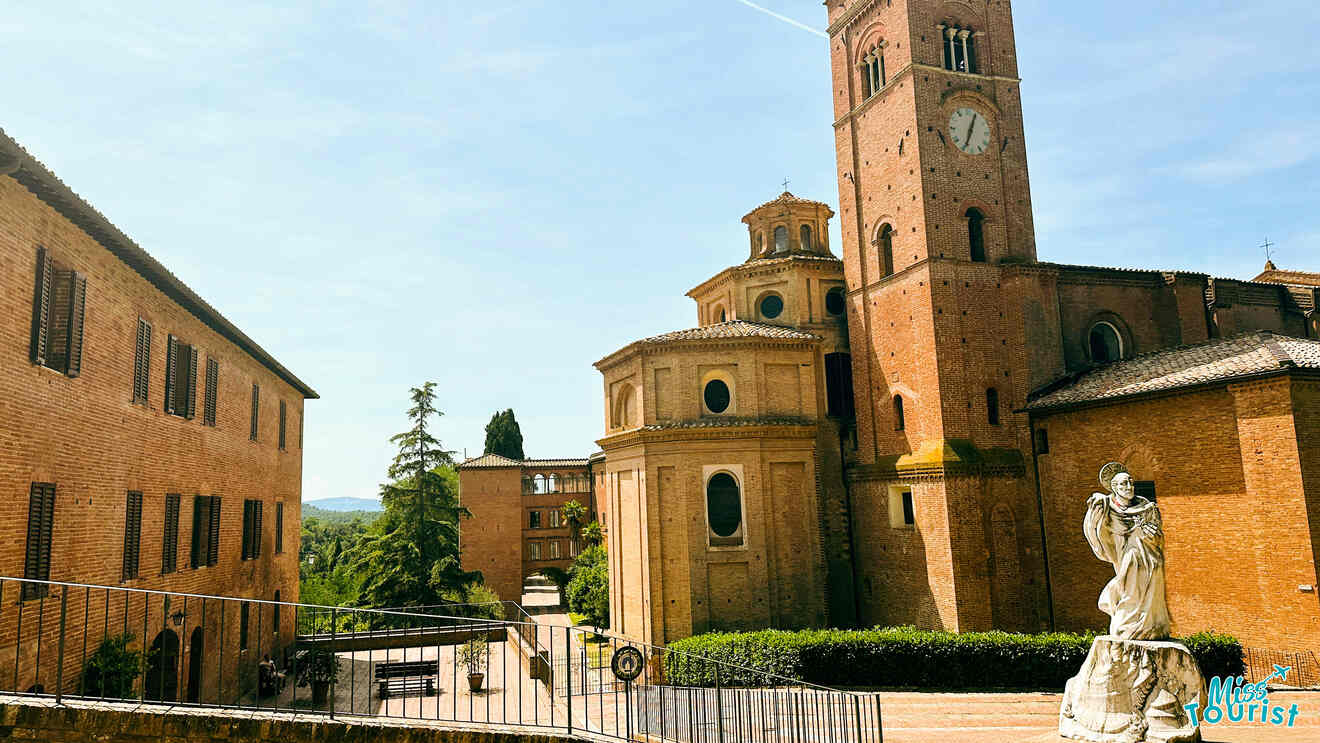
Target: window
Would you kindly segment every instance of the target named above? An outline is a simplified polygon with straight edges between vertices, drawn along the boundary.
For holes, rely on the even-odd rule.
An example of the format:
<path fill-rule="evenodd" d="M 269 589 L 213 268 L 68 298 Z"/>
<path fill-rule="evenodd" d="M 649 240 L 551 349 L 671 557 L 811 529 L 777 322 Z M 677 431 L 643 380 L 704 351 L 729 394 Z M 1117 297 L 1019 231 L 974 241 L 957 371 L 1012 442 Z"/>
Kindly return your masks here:
<path fill-rule="evenodd" d="M 561 544 L 560 540 L 550 540 L 548 544 L 548 555 L 549 559 L 561 559 Z"/>
<path fill-rule="evenodd" d="M 551 474 L 547 479 L 549 490 L 552 493 L 560 492 L 561 488 L 561 484 L 557 475 Z"/>
<path fill-rule="evenodd" d="M 286 431 L 287 409 L 286 402 L 280 399 L 279 406 L 278 448 L 282 451 L 286 449 Z"/>
<path fill-rule="evenodd" d="M 195 414 L 198 351 L 195 347 L 182 343 L 174 335 L 167 335 L 167 349 L 164 411 L 169 414 L 191 419 Z"/>
<path fill-rule="evenodd" d="M 179 524 L 180 506 L 180 494 L 167 494 L 165 502 L 165 515 L 163 527 L 162 558 L 162 574 L 174 573 L 177 569 L 177 559 Z"/>
<path fill-rule="evenodd" d="M 528 542 L 528 559 L 533 561 L 541 559 L 541 543 L 538 541 Z"/>
<path fill-rule="evenodd" d="M 1134 481 L 1133 485 L 1134 489 L 1134 495 L 1144 498 L 1149 501 L 1156 502 L 1157 500 L 1155 485 L 1155 481 Z"/>
<path fill-rule="evenodd" d="M 145 320 L 139 317 L 137 329 L 135 350 L 134 373 L 133 402 L 147 403 L 148 399 L 152 326 Z"/>
<path fill-rule="evenodd" d="M 218 562 L 219 528 L 221 501 L 219 496 L 199 496 L 194 496 L 192 535 L 190 555 L 190 566 L 195 569 L 205 566 L 215 566 Z"/>
<path fill-rule="evenodd" d="M 250 603 L 246 601 L 241 602 L 240 615 L 239 644 L 240 650 L 246 650 L 248 646 L 249 614 L 249 609 Z"/>
<path fill-rule="evenodd" d="M 887 80 L 883 50 L 885 44 L 882 42 L 868 50 L 862 56 L 862 83 L 863 99 L 868 99 L 877 93 L 887 84 Z"/>
<path fill-rule="evenodd" d="M 788 239 L 788 232 L 787 228 L 783 226 L 775 227 L 774 234 L 774 253 L 779 254 L 788 252 L 789 248 Z"/>
<path fill-rule="evenodd" d="M 78 377 L 81 371 L 86 289 L 86 276 L 55 262 L 46 248 L 37 247 L 37 252 L 30 348 L 30 358 L 33 363 L 58 371 L 72 377 Z"/>
<path fill-rule="evenodd" d="M 561 522 L 562 513 L 557 509 L 551 509 L 548 514 L 549 522 L 549 528 L 558 528 L 562 525 Z"/>
<path fill-rule="evenodd" d="M 729 409 L 731 402 L 731 392 L 726 382 L 720 379 L 712 379 L 706 383 L 703 392 L 703 402 L 708 412 L 715 414 L 722 414 Z"/>
<path fill-rule="evenodd" d="M 55 502 L 56 486 L 52 483 L 34 483 L 30 487 L 30 494 L 24 569 L 24 578 L 34 580 L 49 580 L 51 545 L 53 534 L 53 513 Z M 45 597 L 49 588 L 44 584 L 25 584 L 22 589 L 22 600 Z"/>
<path fill-rule="evenodd" d="M 894 427 L 895 431 L 901 431 L 905 430 L 905 425 L 904 402 L 900 394 L 893 397 Z"/>
<path fill-rule="evenodd" d="M 906 528 L 915 526 L 915 512 L 913 496 L 911 488 L 906 486 L 890 486 L 889 491 L 889 512 L 891 528 Z"/>
<path fill-rule="evenodd" d="M 1106 363 L 1121 360 L 1124 356 L 1124 351 L 1122 338 L 1116 327 L 1111 323 L 1102 321 L 1097 323 L 1091 328 L 1088 337 L 1091 360 L 1096 363 Z"/>
<path fill-rule="evenodd" d="M 738 546 L 743 544 L 741 529 L 742 507 L 740 489 L 734 477 L 729 472 L 717 472 L 708 479 L 706 490 L 707 508 L 711 546 Z"/>
<path fill-rule="evenodd" d="M 802 250 L 807 251 L 813 250 L 812 235 L 812 230 L 810 226 L 806 225 L 802 225 L 800 229 L 800 241 Z"/>
<path fill-rule="evenodd" d="M 541 528 L 542 520 L 542 515 L 540 511 L 534 511 L 529 512 L 529 528 L 533 529 L 537 529 Z"/>
<path fill-rule="evenodd" d="M 123 560 L 121 576 L 121 582 L 139 578 L 142 510 L 142 492 L 129 491 L 126 498 L 126 514 L 123 547 Z"/>
<path fill-rule="evenodd" d="M 833 316 L 840 316 L 844 313 L 846 306 L 843 288 L 836 287 L 828 291 L 824 299 L 826 311 Z"/>
<path fill-rule="evenodd" d="M 971 208 L 965 214 L 967 220 L 971 261 L 977 262 L 986 262 L 984 235 L 984 215 L 979 209 Z"/>
<path fill-rule="evenodd" d="M 722 323 L 727 321 L 727 317 L 725 309 L 721 308 L 719 311 L 719 322 Z"/>
<path fill-rule="evenodd" d="M 833 353 L 825 355 L 825 378 L 827 390 L 827 415 L 831 417 L 846 418 L 854 418 L 855 414 L 850 353 Z"/>
<path fill-rule="evenodd" d="M 894 231 L 891 225 L 886 224 L 881 229 L 878 241 L 880 253 L 880 269 L 883 271 L 882 276 L 888 276 L 894 274 L 893 245 L 893 237 Z"/>
<path fill-rule="evenodd" d="M 1040 454 L 1049 454 L 1049 442 L 1047 430 L 1042 428 L 1037 428 L 1034 432 L 1035 453 Z"/>
<path fill-rule="evenodd" d="M 976 32 L 968 28 L 942 24 L 938 26 L 943 38 L 943 65 L 946 70 L 979 74 L 979 65 L 977 57 L 975 40 Z"/>
<path fill-rule="evenodd" d="M 260 557 L 262 537 L 262 517 L 263 505 L 262 501 L 254 499 L 245 499 L 244 505 L 241 560 L 250 560 Z"/>
<path fill-rule="evenodd" d="M 999 396 L 997 389 L 992 387 L 987 389 L 985 394 L 986 398 L 987 414 L 987 420 L 989 425 L 996 426 L 1000 424 Z"/>
<path fill-rule="evenodd" d="M 273 616 L 272 629 L 272 633 L 278 635 L 280 630 L 281 604 L 281 592 L 277 589 L 274 593 Z"/>
<path fill-rule="evenodd" d="M 774 319 L 778 317 L 782 314 L 784 307 L 783 299 L 778 294 L 767 294 L 759 301 L 759 310 L 762 317 L 766 319 Z"/>
<path fill-rule="evenodd" d="M 260 389 L 258 384 L 254 383 L 252 389 L 250 423 L 250 440 L 256 441 L 258 437 L 259 409 L 260 397 Z"/>
<path fill-rule="evenodd" d="M 283 526 L 284 522 L 284 504 L 281 502 L 276 504 L 275 544 L 275 554 L 282 554 L 284 551 L 283 542 L 284 530 Z"/>
<path fill-rule="evenodd" d="M 207 358 L 206 381 L 207 387 L 204 402 L 204 411 L 203 420 L 204 424 L 212 427 L 216 426 L 218 394 L 218 375 L 219 371 L 218 362 L 212 358 Z"/>

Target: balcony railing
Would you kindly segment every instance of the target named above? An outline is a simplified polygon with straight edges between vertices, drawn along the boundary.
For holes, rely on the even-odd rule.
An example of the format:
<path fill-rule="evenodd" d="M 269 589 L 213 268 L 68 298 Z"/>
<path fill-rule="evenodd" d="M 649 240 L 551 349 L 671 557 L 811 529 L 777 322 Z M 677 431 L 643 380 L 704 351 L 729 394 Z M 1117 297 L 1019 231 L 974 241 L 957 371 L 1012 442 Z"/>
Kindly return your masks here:
<path fill-rule="evenodd" d="M 537 623 L 515 603 L 413 607 L 386 610 L 320 606 L 252 599 L 0 577 L 0 692 L 44 697 L 165 702 L 214 708 L 475 723 L 572 734 L 591 739 L 715 743 L 882 742 L 878 698 L 820 687 L 759 671 L 583 629 Z M 681 687 L 668 682 L 672 668 L 700 684 Z"/>

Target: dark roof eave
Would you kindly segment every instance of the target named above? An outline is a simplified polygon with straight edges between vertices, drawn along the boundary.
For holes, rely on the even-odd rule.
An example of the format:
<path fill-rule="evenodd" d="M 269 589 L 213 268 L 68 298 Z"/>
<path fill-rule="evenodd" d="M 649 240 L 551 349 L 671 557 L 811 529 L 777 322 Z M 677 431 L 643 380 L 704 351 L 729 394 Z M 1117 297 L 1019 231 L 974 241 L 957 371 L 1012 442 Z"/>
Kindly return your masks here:
<path fill-rule="evenodd" d="M 1320 379 L 1320 371 L 1288 365 L 1274 369 L 1228 377 L 1182 386 L 1138 392 L 1129 394 L 1060 403 L 1051 405 L 1037 406 L 1030 404 L 1024 407 L 1015 409 L 1015 413 L 1026 413 L 1030 415 L 1052 415 L 1058 413 L 1132 402 L 1142 400 L 1173 396 L 1226 386 L 1232 384 L 1265 379 L 1277 376 L 1290 375 Z"/>
<path fill-rule="evenodd" d="M 0 172 L 6 173 L 96 241 L 176 303 L 223 337 L 236 345 L 301 393 L 305 399 L 319 399 L 319 395 L 234 325 L 70 188 L 0 128 Z"/>

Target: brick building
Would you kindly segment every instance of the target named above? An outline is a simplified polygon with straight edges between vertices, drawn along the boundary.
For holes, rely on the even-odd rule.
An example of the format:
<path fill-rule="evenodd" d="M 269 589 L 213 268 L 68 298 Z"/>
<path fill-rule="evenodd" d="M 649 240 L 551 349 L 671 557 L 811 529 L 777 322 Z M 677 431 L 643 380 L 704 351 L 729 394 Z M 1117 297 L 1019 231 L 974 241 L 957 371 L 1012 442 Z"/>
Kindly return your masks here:
<path fill-rule="evenodd" d="M 1274 268 L 1247 282 L 1182 271 L 1139 271 L 1041 262 L 1036 252 L 1011 10 L 1007 0 L 977 4 L 923 0 L 827 0 L 843 258 L 828 248 L 829 207 L 786 194 L 748 214 L 749 258 L 691 290 L 699 327 L 638 341 L 597 361 L 605 392 L 604 460 L 597 487 L 609 530 L 612 626 L 634 637 L 658 643 L 717 627 L 908 624 L 957 630 L 1103 627 L 1096 603 L 1108 567 L 1087 553 L 1079 524 L 1101 464 L 1121 458 L 1167 510 L 1170 597 L 1179 633 L 1211 628 L 1234 632 L 1258 648 L 1313 648 L 1320 644 L 1317 562 L 1320 512 L 1313 347 L 1320 332 L 1320 275 Z M 1277 365 L 1199 378 L 1202 357 L 1268 359 Z M 1084 399 L 1098 385 L 1120 390 L 1163 372 L 1182 382 L 1136 394 Z M 1239 583 L 1229 586 L 1225 565 L 1243 565 Z"/>
<path fill-rule="evenodd" d="M 564 504 L 575 500 L 587 509 L 587 523 L 599 517 L 592 462 L 588 459 L 539 459 L 513 460 L 494 453 L 468 459 L 459 465 L 460 503 L 472 513 L 472 519 L 462 523 L 460 539 L 463 569 L 481 572 L 485 583 L 503 600 L 520 601 L 527 578 L 549 569 L 567 571 L 583 546 L 562 512 Z"/>
<path fill-rule="evenodd" d="M 5 442 L 0 450 L 0 575 L 271 600 L 298 601 L 303 402 L 315 393 L 9 138 L 0 132 L 0 423 Z M 69 616 L 96 616 L 135 633 L 134 645 L 157 647 L 153 669 L 162 685 L 145 690 L 148 697 L 195 699 L 200 689 L 213 689 L 224 672 L 223 694 L 232 697 L 252 682 L 261 652 L 275 654 L 293 639 L 293 613 L 255 604 L 242 610 L 241 632 L 233 616 L 222 649 L 215 617 L 203 632 L 197 605 L 170 608 L 168 622 L 160 603 L 103 606 L 97 595 L 74 590 L 67 599 Z M 53 682 L 51 646 L 38 670 L 32 616 L 59 609 L 58 590 L 6 581 L 0 605 L 0 674 L 15 674 L 19 689 Z M 27 623 L 19 656 L 13 644 L 24 611 Z M 78 669 L 70 669 L 65 683 L 75 683 Z"/>

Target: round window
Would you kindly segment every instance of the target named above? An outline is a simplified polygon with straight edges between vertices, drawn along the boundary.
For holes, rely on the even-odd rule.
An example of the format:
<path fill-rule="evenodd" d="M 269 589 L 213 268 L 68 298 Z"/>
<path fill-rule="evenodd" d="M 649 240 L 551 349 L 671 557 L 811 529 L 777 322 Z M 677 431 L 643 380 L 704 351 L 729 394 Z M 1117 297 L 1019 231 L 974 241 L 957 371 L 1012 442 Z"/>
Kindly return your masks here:
<path fill-rule="evenodd" d="M 731 400 L 731 391 L 725 382 L 716 378 L 708 382 L 704 389 L 703 395 L 706 408 L 711 412 L 717 414 L 725 412 L 729 407 Z"/>
<path fill-rule="evenodd" d="M 782 298 L 774 294 L 770 294 L 761 299 L 760 306 L 760 312 L 761 316 L 767 319 L 774 319 L 781 315 L 784 307 Z"/>
<path fill-rule="evenodd" d="M 829 291 L 825 298 L 825 306 L 827 311 L 832 315 L 837 316 L 843 314 L 845 307 L 844 295 L 842 289 L 836 288 Z"/>
<path fill-rule="evenodd" d="M 730 537 L 736 534 L 741 524 L 741 508 L 739 488 L 735 479 L 728 473 L 720 472 L 711 477 L 707 486 L 707 496 L 708 516 L 711 530 L 719 537 Z"/>

